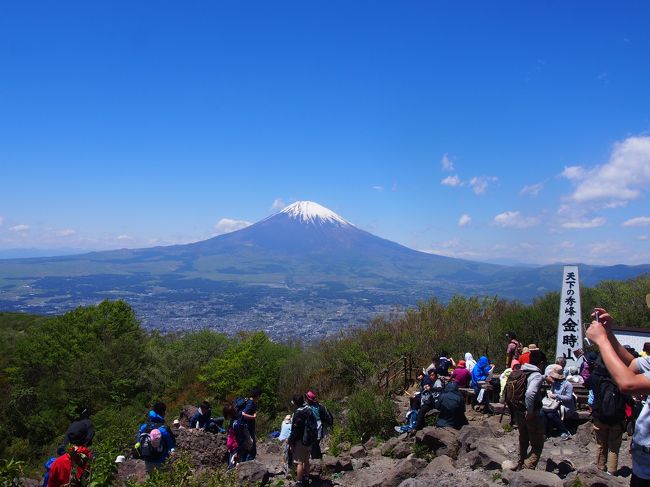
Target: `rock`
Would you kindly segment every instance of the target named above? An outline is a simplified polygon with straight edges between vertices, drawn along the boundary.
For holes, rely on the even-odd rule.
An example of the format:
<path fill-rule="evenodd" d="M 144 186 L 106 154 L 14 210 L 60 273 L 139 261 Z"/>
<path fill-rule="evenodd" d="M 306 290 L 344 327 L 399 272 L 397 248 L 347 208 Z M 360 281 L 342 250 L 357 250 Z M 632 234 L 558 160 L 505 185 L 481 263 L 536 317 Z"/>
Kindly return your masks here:
<path fill-rule="evenodd" d="M 458 440 L 461 445 L 461 449 L 464 451 L 470 451 L 475 449 L 479 439 L 486 435 L 486 430 L 484 426 L 480 425 L 471 424 L 463 427 L 460 431 L 458 436 Z"/>
<path fill-rule="evenodd" d="M 390 470 L 385 473 L 383 480 L 378 484 L 382 487 L 397 487 L 405 480 L 416 476 L 427 465 L 426 461 L 418 458 L 402 459 Z"/>
<path fill-rule="evenodd" d="M 553 458 L 548 458 L 546 461 L 546 466 L 545 471 L 554 473 L 563 479 L 570 473 L 576 469 L 573 464 L 570 460 L 562 459 L 558 460 Z"/>
<path fill-rule="evenodd" d="M 501 465 L 502 470 L 506 470 L 515 471 L 518 465 L 516 461 L 510 460 L 505 460 Z"/>
<path fill-rule="evenodd" d="M 252 484 L 259 485 L 265 485 L 269 479 L 269 474 L 265 465 L 256 460 L 239 463 L 235 469 L 239 479 L 240 485 L 248 485 Z"/>
<path fill-rule="evenodd" d="M 338 473 L 344 471 L 349 471 L 353 470 L 353 466 L 352 459 L 349 455 L 344 454 L 339 457 L 333 457 L 329 455 L 324 455 L 321 464 L 323 469 L 330 473 Z"/>
<path fill-rule="evenodd" d="M 405 458 L 412 453 L 411 443 L 403 442 L 399 442 L 391 452 L 391 457 L 399 459 Z"/>
<path fill-rule="evenodd" d="M 352 462 L 353 470 L 357 470 L 362 468 L 366 468 L 370 466 L 370 464 L 367 459 L 363 458 L 359 459 L 353 459 Z"/>
<path fill-rule="evenodd" d="M 116 485 L 125 485 L 129 480 L 139 484 L 146 482 L 148 475 L 146 469 L 145 462 L 137 459 L 128 459 L 118 465 L 115 475 L 115 481 Z"/>
<path fill-rule="evenodd" d="M 499 446 L 492 441 L 485 439 L 483 439 L 478 441 L 476 449 L 462 455 L 460 461 L 460 465 L 467 466 L 473 469 L 481 467 L 486 470 L 490 470 L 501 469 L 502 464 L 508 459 L 507 452 L 500 449 Z"/>
<path fill-rule="evenodd" d="M 509 487 L 563 487 L 563 481 L 558 477 L 552 473 L 536 470 L 525 469 L 517 472 L 505 471 L 504 470 L 502 478 L 508 482 Z"/>
<path fill-rule="evenodd" d="M 364 448 L 364 446 L 359 445 L 355 445 L 355 446 L 351 448 L 349 453 L 352 458 L 356 459 L 361 458 L 366 456 L 367 454 L 366 448 Z"/>
<path fill-rule="evenodd" d="M 417 477 L 425 477 L 434 478 L 440 474 L 451 473 L 455 473 L 457 468 L 453 465 L 452 460 L 449 456 L 445 455 L 441 455 L 433 459 Z"/>
<path fill-rule="evenodd" d="M 588 487 L 602 487 L 625 486 L 629 484 L 629 480 L 619 477 L 613 477 L 604 472 L 600 471 L 595 465 L 591 465 L 588 467 L 579 469 L 576 471 L 569 474 L 565 479 L 563 485 L 567 487 L 571 487 L 577 484 L 576 480 L 579 479 L 581 485 Z"/>
<path fill-rule="evenodd" d="M 226 435 L 222 434 L 215 434 L 196 429 L 180 429 L 175 433 L 176 439 L 177 449 L 185 451 L 189 453 L 192 463 L 199 468 L 204 467 L 220 467 L 227 463 L 228 455 L 226 447 Z"/>
<path fill-rule="evenodd" d="M 339 443 L 337 446 L 338 450 L 341 451 L 349 451 L 351 447 L 351 443 L 346 441 L 345 442 Z"/>
<path fill-rule="evenodd" d="M 190 405 L 184 406 L 179 414 L 179 420 L 182 427 L 189 428 L 189 422 L 191 418 L 198 409 L 196 406 Z"/>
<path fill-rule="evenodd" d="M 396 445 L 400 443 L 400 439 L 396 437 L 392 437 L 384 443 L 381 447 L 381 454 L 384 456 L 390 456 L 392 452 Z"/>
<path fill-rule="evenodd" d="M 576 431 L 575 435 L 573 435 L 572 441 L 577 445 L 581 447 L 586 447 L 590 442 L 594 442 L 593 429 L 591 421 L 580 425 L 579 425 Z"/>
<path fill-rule="evenodd" d="M 460 445 L 456 430 L 449 428 L 444 428 L 428 427 L 416 433 L 416 443 L 424 445 L 432 451 L 436 456 L 445 455 L 455 458 L 458 453 Z"/>
<path fill-rule="evenodd" d="M 366 442 L 363 445 L 367 452 L 378 446 L 377 440 L 373 437 Z"/>

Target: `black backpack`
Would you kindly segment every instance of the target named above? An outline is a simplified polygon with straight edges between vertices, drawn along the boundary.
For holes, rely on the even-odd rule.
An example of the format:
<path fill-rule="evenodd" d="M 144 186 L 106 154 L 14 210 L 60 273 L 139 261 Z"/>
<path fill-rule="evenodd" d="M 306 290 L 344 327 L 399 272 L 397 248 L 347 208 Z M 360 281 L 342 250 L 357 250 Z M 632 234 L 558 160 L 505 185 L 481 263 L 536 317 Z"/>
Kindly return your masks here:
<path fill-rule="evenodd" d="M 318 441 L 318 426 L 316 418 L 309 406 L 303 407 L 304 423 L 304 428 L 302 437 L 301 441 L 304 446 L 310 446 Z"/>
<path fill-rule="evenodd" d="M 449 376 L 449 369 L 451 365 L 451 361 L 447 358 L 440 358 L 436 370 L 438 376 L 442 376 L 446 377 Z"/>
<path fill-rule="evenodd" d="M 595 398 L 593 409 L 596 418 L 605 423 L 613 423 L 621 421 L 625 418 L 625 402 L 624 398 L 616 384 L 610 377 L 601 377 L 594 392 Z"/>

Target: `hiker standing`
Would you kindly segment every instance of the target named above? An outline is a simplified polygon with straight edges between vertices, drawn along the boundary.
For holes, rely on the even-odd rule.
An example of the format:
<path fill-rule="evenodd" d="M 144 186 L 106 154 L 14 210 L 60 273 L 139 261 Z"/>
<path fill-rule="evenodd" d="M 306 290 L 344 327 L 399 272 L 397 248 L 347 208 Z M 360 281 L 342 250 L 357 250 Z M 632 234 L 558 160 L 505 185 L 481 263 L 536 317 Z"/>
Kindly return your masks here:
<path fill-rule="evenodd" d="M 596 466 L 600 470 L 615 475 L 618 469 L 618 458 L 624 430 L 625 410 L 626 401 L 605 367 L 596 365 L 585 385 L 594 391 L 594 401 L 592 409 L 592 424 L 597 446 Z"/>
<path fill-rule="evenodd" d="M 506 336 L 508 343 L 506 351 L 506 359 L 505 366 L 508 367 L 514 359 L 518 359 L 521 354 L 523 349 L 522 344 L 518 341 L 516 336 L 514 332 L 507 332 Z"/>
<path fill-rule="evenodd" d="M 252 440 L 252 446 L 242 461 L 253 460 L 256 456 L 256 430 L 257 402 L 261 395 L 261 391 L 257 386 L 251 390 L 249 399 L 247 401 L 241 413 L 241 421 L 247 428 Z"/>
<path fill-rule="evenodd" d="M 518 468 L 534 469 L 539 461 L 544 445 L 544 422 L 542 416 L 542 406 L 541 389 L 543 381 L 542 368 L 545 361 L 544 354 L 539 350 L 531 350 L 530 355 L 531 363 L 523 365 L 520 370 L 513 370 L 506 384 L 506 390 L 505 399 L 518 427 L 519 441 L 519 457 Z M 532 451 L 528 454 L 529 445 Z"/>
<path fill-rule="evenodd" d="M 88 408 L 82 406 L 82 407 L 77 408 L 77 416 L 73 422 L 69 426 L 64 436 L 64 440 L 58 448 L 57 451 L 59 455 L 64 453 L 67 445 L 70 444 L 74 444 L 71 438 L 75 437 L 77 442 L 79 439 L 78 435 L 80 431 L 84 431 L 85 437 L 83 443 L 84 446 L 91 446 L 95 431 L 94 425 L 90 419 L 90 413 Z"/>
<path fill-rule="evenodd" d="M 87 485 L 90 477 L 90 462 L 93 455 L 88 448 L 88 441 L 91 440 L 95 430 L 90 431 L 87 423 L 78 421 L 73 423 L 68 429 L 66 435 L 66 439 L 71 446 L 52 462 L 46 475 L 47 481 L 47 487 L 61 487 L 69 485 Z"/>
<path fill-rule="evenodd" d="M 311 407 L 305 401 L 302 395 L 295 395 L 292 402 L 296 408 L 292 418 L 291 431 L 288 441 L 296 468 L 296 473 L 298 484 L 304 486 L 309 485 L 310 462 L 310 454 L 313 443 L 317 441 L 316 422 Z"/>
<path fill-rule="evenodd" d="M 165 423 L 166 404 L 157 401 L 148 415 L 148 421 L 144 423 L 140 426 L 136 445 L 136 449 L 145 462 L 146 470 L 150 474 L 161 466 L 171 453 L 175 452 L 175 438 L 171 433 Z"/>
<path fill-rule="evenodd" d="M 595 308 L 595 313 L 598 313 L 598 321 L 593 321 L 587 330 L 587 337 L 599 347 L 602 359 L 609 373 L 622 394 L 633 395 L 645 395 L 650 394 L 650 361 L 648 357 L 634 358 L 632 354 L 620 344 L 611 329 L 614 323 L 613 319 L 604 308 Z M 633 471 L 630 486 L 637 486 L 650 485 L 650 404 L 647 400 L 636 422 L 630 448 L 632 453 Z M 596 373 L 594 369 L 592 375 Z"/>
<path fill-rule="evenodd" d="M 306 400 L 316 419 L 318 431 L 317 441 L 312 445 L 311 458 L 316 459 L 322 458 L 322 453 L 320 447 L 320 443 L 326 434 L 328 429 L 333 425 L 333 418 L 328 409 L 317 401 L 317 395 L 312 391 L 308 391 L 305 395 Z"/>

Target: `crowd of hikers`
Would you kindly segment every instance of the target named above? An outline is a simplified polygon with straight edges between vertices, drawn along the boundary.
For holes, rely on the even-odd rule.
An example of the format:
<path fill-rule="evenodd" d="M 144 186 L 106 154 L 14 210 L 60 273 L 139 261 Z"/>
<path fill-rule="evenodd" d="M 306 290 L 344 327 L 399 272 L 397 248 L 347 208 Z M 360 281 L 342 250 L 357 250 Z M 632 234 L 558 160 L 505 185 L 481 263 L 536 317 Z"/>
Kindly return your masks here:
<path fill-rule="evenodd" d="M 566 357 L 557 357 L 554 363 L 548 365 L 546 356 L 534 343 L 524 346 L 513 332 L 506 334 L 505 369 L 497 374 L 495 365 L 484 355 L 475 360 L 469 351 L 457 362 L 445 351 L 437 355 L 429 366 L 417 373 L 417 390 L 410 396 L 405 425 L 394 427 L 398 433 L 414 434 L 425 426 L 428 414 L 435 412 L 435 427 L 460 429 L 467 424 L 466 405 L 468 396 L 477 411 L 489 410 L 490 398 L 503 404 L 509 410 L 511 425 L 517 428 L 519 437 L 518 468 L 535 469 L 540 459 L 545 440 L 557 433 L 562 440 L 571 440 L 571 430 L 579 416 L 574 386 L 588 391 L 586 409 L 590 414 L 596 445 L 596 467 L 611 475 L 618 475 L 618 457 L 624 431 L 632 436 L 631 449 L 633 464 L 630 486 L 650 485 L 650 406 L 646 398 L 650 393 L 650 343 L 646 343 L 640 353 L 619 343 L 612 331 L 613 319 L 603 308 L 596 308 L 593 321 L 587 330 L 587 336 L 600 350 L 576 354 L 580 365 L 567 367 Z M 333 423 L 333 416 L 312 391 L 294 396 L 292 400 L 293 413 L 286 415 L 274 437 L 283 444 L 284 461 L 286 473 L 295 466 L 298 485 L 309 485 L 310 460 L 322 458 L 320 443 Z M 255 459 L 257 452 L 256 417 L 261 390 L 255 387 L 246 398 L 239 398 L 223 407 L 223 417 L 213 418 L 210 403 L 203 401 L 189 420 L 187 427 L 227 434 L 228 468 L 235 468 L 237 464 Z M 92 454 L 90 449 L 95 432 L 87 410 L 81 410 L 68 429 L 56 456 L 46 462 L 45 487 L 78 486 L 88 484 Z M 158 469 L 175 450 L 175 430 L 184 428 L 176 418 L 171 429 L 165 423 L 166 406 L 160 402 L 154 404 L 145 421 L 139 428 L 134 446 L 135 456 L 144 460 L 148 474 Z"/>
<path fill-rule="evenodd" d="M 257 439 L 256 430 L 257 404 L 262 392 L 259 388 L 252 388 L 248 398 L 238 398 L 224 406 L 222 417 L 213 417 L 209 402 L 203 401 L 184 427 L 178 418 L 173 421 L 171 429 L 166 423 L 166 405 L 160 401 L 155 403 L 138 429 L 133 450 L 133 457 L 143 460 L 148 474 L 160 468 L 176 449 L 176 436 L 179 429 L 199 429 L 211 433 L 226 433 L 227 469 L 235 468 L 239 463 L 254 460 L 257 453 Z M 334 423 L 332 414 L 319 400 L 312 390 L 302 395 L 294 395 L 291 403 L 294 409 L 293 414 L 285 416 L 279 431 L 270 435 L 283 443 L 285 472 L 289 473 L 294 466 L 299 483 L 306 486 L 309 482 L 310 459 L 322 459 L 320 443 Z M 85 486 L 90 485 L 92 453 L 90 449 L 95 431 L 87 410 L 83 409 L 69 427 L 55 457 L 50 458 L 45 465 L 44 487 Z M 116 458 L 117 463 L 125 462 L 125 456 L 121 455 Z"/>

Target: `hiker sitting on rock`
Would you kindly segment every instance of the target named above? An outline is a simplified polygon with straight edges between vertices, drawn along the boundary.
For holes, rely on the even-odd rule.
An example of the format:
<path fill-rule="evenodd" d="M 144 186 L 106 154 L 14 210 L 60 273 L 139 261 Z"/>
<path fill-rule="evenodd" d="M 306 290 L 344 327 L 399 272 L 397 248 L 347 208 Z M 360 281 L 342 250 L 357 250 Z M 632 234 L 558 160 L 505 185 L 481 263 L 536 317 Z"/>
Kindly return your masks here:
<path fill-rule="evenodd" d="M 444 391 L 439 395 L 435 401 L 435 406 L 439 411 L 438 417 L 436 422 L 436 426 L 441 427 L 449 427 L 459 430 L 468 423 L 465 413 L 465 402 L 463 396 L 460 392 L 457 383 L 453 382 L 449 382 L 445 387 Z"/>
<path fill-rule="evenodd" d="M 551 388 L 547 393 L 548 398 L 543 401 L 547 404 L 543 407 L 544 420 L 546 437 L 550 437 L 552 431 L 554 427 L 561 431 L 561 440 L 568 440 L 571 436 L 570 432 L 562 420 L 561 415 L 569 417 L 575 413 L 576 408 L 573 396 L 573 387 L 571 383 L 567 381 L 562 373 L 562 366 L 559 364 L 553 364 L 552 368 L 548 371 L 546 379 L 551 384 Z"/>
<path fill-rule="evenodd" d="M 470 384 L 471 379 L 471 375 L 470 371 L 466 367 L 466 360 L 459 360 L 457 367 L 453 371 L 450 378 L 450 381 L 454 382 L 461 388 L 468 388 Z"/>
<path fill-rule="evenodd" d="M 212 411 L 210 405 L 207 401 L 203 401 L 199 406 L 197 410 L 191 418 L 189 422 L 190 428 L 201 429 L 207 429 L 210 423 Z"/>
<path fill-rule="evenodd" d="M 417 430 L 421 430 L 424 426 L 426 418 L 426 414 L 435 407 L 434 403 L 436 398 L 439 396 L 443 389 L 443 384 L 441 380 L 437 375 L 436 370 L 432 369 L 429 373 L 429 381 L 425 383 L 423 391 L 421 395 L 421 406 L 417 416 L 417 420 L 415 428 Z"/>

